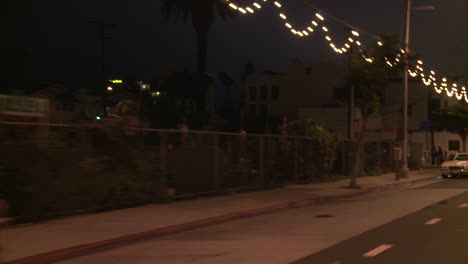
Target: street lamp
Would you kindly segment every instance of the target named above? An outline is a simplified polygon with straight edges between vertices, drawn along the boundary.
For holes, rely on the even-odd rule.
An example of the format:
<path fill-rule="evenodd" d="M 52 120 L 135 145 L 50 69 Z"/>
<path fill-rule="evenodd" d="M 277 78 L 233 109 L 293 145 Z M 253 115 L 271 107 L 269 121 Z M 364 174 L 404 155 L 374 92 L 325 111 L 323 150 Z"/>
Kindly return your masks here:
<path fill-rule="evenodd" d="M 407 158 L 408 150 L 408 56 L 409 52 L 410 30 L 411 6 L 411 0 L 406 0 L 406 11 L 405 24 L 404 45 L 404 49 L 406 60 L 404 68 L 403 87 L 404 85 L 403 106 L 403 127 L 402 160 L 400 173 L 399 178 L 408 178 L 409 176 L 408 162 Z M 416 10 L 435 10 L 434 6 L 422 6 L 413 8 Z"/>

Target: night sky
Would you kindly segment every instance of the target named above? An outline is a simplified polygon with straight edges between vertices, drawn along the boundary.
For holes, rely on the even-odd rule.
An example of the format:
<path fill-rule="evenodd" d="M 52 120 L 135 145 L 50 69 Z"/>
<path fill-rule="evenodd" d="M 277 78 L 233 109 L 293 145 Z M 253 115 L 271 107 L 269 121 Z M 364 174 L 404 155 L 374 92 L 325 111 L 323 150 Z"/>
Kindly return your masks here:
<path fill-rule="evenodd" d="M 95 83 L 99 75 L 99 34 L 97 26 L 88 22 L 94 19 L 103 19 L 118 25 L 109 32 L 109 71 L 115 78 L 133 74 L 149 74 L 157 71 L 163 64 L 175 69 L 195 69 L 196 48 L 195 35 L 191 24 L 176 23 L 172 21 L 166 22 L 161 17 L 159 0 L 45 0 L 37 1 L 13 0 L 16 12 L 10 11 L 11 19 L 8 23 L 14 29 L 16 42 L 27 50 L 29 55 L 25 74 L 30 82 L 60 82 L 89 86 Z M 238 80 L 245 63 L 253 63 L 258 71 L 270 70 L 285 71 L 286 66 L 294 56 L 306 61 L 334 60 L 339 61 L 345 58 L 332 52 L 320 33 L 306 40 L 295 37 L 286 30 L 272 5 L 268 4 L 266 8 L 252 16 L 240 16 L 234 20 L 226 21 L 217 20 L 209 37 L 208 71 L 212 73 L 226 71 L 234 78 Z M 468 5 L 465 0 L 413 0 L 413 6 L 434 5 L 436 11 L 414 11 L 412 17 L 411 47 L 421 53 L 426 62 L 439 71 L 448 75 L 468 73 L 468 29 Z M 357 27 L 376 35 L 383 33 L 402 36 L 405 0 L 288 0 L 282 1 L 291 22 L 298 26 L 308 24 L 316 11 L 305 5 L 305 1 Z M 329 26 L 335 39 L 344 35 L 343 26 L 332 22 Z M 364 44 L 370 43 L 370 39 L 364 39 Z M 254 0 L 244 0 L 250 4 Z"/>

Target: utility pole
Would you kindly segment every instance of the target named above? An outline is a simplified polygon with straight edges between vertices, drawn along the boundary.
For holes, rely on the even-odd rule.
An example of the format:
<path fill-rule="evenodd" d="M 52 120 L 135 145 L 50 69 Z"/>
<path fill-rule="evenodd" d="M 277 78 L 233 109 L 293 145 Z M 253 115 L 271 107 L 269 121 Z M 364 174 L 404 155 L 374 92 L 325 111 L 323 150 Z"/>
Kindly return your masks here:
<path fill-rule="evenodd" d="M 350 87 L 349 106 L 349 120 L 348 129 L 349 131 L 348 136 L 350 140 L 354 139 L 354 112 L 355 88 L 353 83 L 350 83 Z M 352 69 L 352 63 L 353 49 L 352 45 L 349 49 L 348 54 L 348 78 L 350 77 Z M 352 31 L 352 27 L 346 26 L 346 30 L 350 32 Z"/>
<path fill-rule="evenodd" d="M 99 87 L 98 93 L 103 96 L 103 107 L 104 115 L 107 114 L 105 102 L 106 94 L 106 84 L 108 80 L 108 70 L 107 63 L 108 59 L 107 46 L 107 40 L 110 38 L 106 34 L 108 30 L 116 27 L 116 24 L 110 23 L 103 20 L 94 20 L 89 22 L 98 26 L 99 31 L 99 35 L 101 47 L 101 81 Z"/>
<path fill-rule="evenodd" d="M 406 0 L 406 8 L 405 29 L 404 40 L 405 62 L 403 80 L 403 122 L 402 127 L 403 131 L 402 148 L 402 158 L 400 174 L 398 178 L 409 178 L 408 159 L 407 161 L 408 153 L 408 55 L 409 51 L 410 31 L 411 5 L 411 0 Z"/>

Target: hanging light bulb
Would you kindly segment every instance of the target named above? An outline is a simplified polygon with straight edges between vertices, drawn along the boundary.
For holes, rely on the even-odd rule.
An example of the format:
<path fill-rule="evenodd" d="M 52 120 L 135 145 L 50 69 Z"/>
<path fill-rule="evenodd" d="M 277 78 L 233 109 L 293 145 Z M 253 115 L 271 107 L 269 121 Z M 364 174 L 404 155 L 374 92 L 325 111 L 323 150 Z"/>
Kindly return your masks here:
<path fill-rule="evenodd" d="M 316 12 L 316 17 L 323 21 L 324 19 L 324 18 L 321 14 L 317 13 Z"/>
<path fill-rule="evenodd" d="M 229 5 L 232 9 L 237 10 L 238 8 L 235 4 L 231 3 Z"/>

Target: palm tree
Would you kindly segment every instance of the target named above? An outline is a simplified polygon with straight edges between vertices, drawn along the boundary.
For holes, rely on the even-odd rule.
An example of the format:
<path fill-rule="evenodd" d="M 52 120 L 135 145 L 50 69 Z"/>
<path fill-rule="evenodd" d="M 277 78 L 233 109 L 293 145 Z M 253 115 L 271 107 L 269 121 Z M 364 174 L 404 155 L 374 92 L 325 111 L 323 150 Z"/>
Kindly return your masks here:
<path fill-rule="evenodd" d="M 162 14 L 167 21 L 170 17 L 174 17 L 176 21 L 180 19 L 186 22 L 189 17 L 196 32 L 197 40 L 197 71 L 202 74 L 206 72 L 206 68 L 208 41 L 208 35 L 215 20 L 215 16 L 217 15 L 223 19 L 229 18 L 233 18 L 236 14 L 234 10 L 230 9 L 223 1 L 219 0 L 163 0 L 163 4 L 161 10 Z"/>

